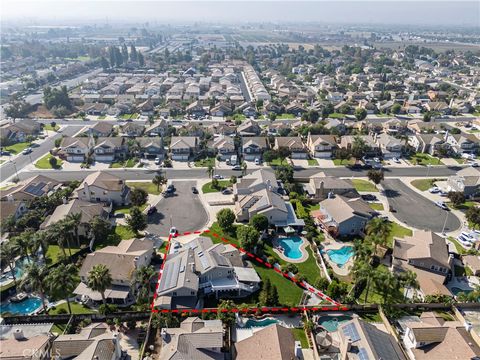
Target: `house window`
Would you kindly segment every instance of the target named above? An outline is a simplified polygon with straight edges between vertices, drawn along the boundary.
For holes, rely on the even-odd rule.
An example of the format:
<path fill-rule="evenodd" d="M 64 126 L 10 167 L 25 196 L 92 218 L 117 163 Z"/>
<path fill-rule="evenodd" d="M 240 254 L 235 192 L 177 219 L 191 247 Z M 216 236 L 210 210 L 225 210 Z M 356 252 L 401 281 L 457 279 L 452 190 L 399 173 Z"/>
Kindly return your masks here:
<path fill-rule="evenodd" d="M 177 296 L 177 293 L 175 292 L 172 293 L 173 296 Z"/>

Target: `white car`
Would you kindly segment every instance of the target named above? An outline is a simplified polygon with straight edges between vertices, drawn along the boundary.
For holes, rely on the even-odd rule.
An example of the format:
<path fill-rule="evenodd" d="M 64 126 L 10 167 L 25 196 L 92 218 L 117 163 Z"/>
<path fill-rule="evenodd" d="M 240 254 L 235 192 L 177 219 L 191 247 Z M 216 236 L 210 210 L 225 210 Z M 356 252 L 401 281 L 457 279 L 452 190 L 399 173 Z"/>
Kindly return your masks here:
<path fill-rule="evenodd" d="M 438 193 L 441 191 L 440 188 L 437 187 L 433 187 L 428 190 L 428 191 L 433 194 Z"/>
<path fill-rule="evenodd" d="M 215 179 L 222 179 L 225 178 L 221 175 L 216 174 L 212 177 Z"/>
<path fill-rule="evenodd" d="M 171 227 L 169 234 L 174 237 L 178 235 L 178 229 L 177 231 L 176 227 Z"/>
<path fill-rule="evenodd" d="M 392 160 L 393 162 L 398 164 L 399 162 L 400 164 L 400 160 L 398 158 L 394 157 Z"/>
<path fill-rule="evenodd" d="M 254 160 L 255 164 L 256 165 L 260 165 L 260 160 L 261 159 L 257 158 Z"/>
<path fill-rule="evenodd" d="M 380 159 L 378 157 L 374 157 L 374 159 L 373 160 L 378 163 L 380 162 Z"/>
<path fill-rule="evenodd" d="M 160 165 L 161 161 L 159 157 L 156 157 L 154 161 L 156 165 Z"/>
<path fill-rule="evenodd" d="M 466 247 L 470 247 L 472 246 L 471 242 L 468 241 L 460 235 L 457 239 L 462 245 Z"/>
<path fill-rule="evenodd" d="M 448 208 L 446 204 L 442 201 L 436 201 L 435 204 L 437 206 L 444 210 L 448 210 Z"/>
<path fill-rule="evenodd" d="M 467 240 L 472 242 L 475 241 L 475 238 L 470 234 L 464 231 L 462 233 L 461 231 L 461 236 L 465 237 L 466 239 Z"/>

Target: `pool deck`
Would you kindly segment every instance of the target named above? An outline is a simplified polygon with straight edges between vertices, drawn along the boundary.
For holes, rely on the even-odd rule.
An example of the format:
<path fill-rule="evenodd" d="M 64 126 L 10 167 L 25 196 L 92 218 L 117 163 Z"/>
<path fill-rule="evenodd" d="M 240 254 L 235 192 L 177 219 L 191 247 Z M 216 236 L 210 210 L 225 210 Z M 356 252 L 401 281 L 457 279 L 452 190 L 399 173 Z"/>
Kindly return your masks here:
<path fill-rule="evenodd" d="M 336 274 L 340 276 L 348 276 L 350 273 L 353 266 L 354 260 L 353 262 L 354 256 L 352 256 L 341 268 L 335 263 L 331 260 L 327 253 L 328 250 L 336 250 L 340 249 L 345 246 L 355 246 L 350 242 L 338 242 L 334 240 L 330 240 L 322 243 L 324 252 L 323 257 L 327 262 Z"/>
<path fill-rule="evenodd" d="M 294 263 L 302 263 L 308 259 L 308 253 L 306 249 L 307 245 L 309 245 L 308 241 L 302 237 L 298 237 L 302 240 L 302 243 L 299 248 L 302 254 L 302 256 L 301 257 L 297 259 L 293 259 L 287 256 L 281 251 L 277 249 L 278 245 L 279 247 L 278 240 L 282 238 L 275 238 L 272 242 L 274 252 L 283 260 L 287 262 Z"/>

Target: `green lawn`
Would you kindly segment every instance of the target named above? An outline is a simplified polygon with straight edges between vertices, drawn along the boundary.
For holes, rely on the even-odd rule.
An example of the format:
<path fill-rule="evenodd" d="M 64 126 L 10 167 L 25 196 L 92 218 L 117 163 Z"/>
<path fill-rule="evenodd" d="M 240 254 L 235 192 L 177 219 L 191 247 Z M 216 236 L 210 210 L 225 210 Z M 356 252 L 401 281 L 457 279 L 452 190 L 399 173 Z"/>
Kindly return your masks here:
<path fill-rule="evenodd" d="M 114 215 L 122 213 L 123 214 L 130 214 L 130 209 L 133 207 L 130 205 L 126 206 L 122 206 L 114 208 Z M 144 211 L 148 205 L 148 203 L 145 203 L 139 207 L 141 211 Z"/>
<path fill-rule="evenodd" d="M 467 252 L 463 246 L 454 238 L 450 236 L 449 238 L 448 236 L 448 240 L 453 243 L 455 247 L 458 254 L 465 254 Z"/>
<path fill-rule="evenodd" d="M 127 185 L 130 187 L 135 188 L 140 188 L 144 190 L 148 193 L 154 195 L 160 195 L 162 189 L 161 185 L 159 189 L 158 190 L 156 185 L 155 185 L 151 182 L 139 182 L 127 181 Z"/>
<path fill-rule="evenodd" d="M 49 160 L 50 158 L 54 157 L 54 156 L 50 154 L 46 154 L 45 156 L 41 158 L 35 163 L 35 167 L 39 168 L 40 169 L 53 169 L 53 168 L 50 163 Z M 63 162 L 61 159 L 57 158 L 57 164 L 55 168 L 54 169 L 61 169 L 62 167 Z"/>
<path fill-rule="evenodd" d="M 211 157 L 209 157 L 207 158 L 198 160 L 194 162 L 195 167 L 207 167 L 211 165 L 211 166 L 215 166 L 215 158 Z"/>
<path fill-rule="evenodd" d="M 71 305 L 71 309 L 73 314 L 88 314 L 96 312 L 92 310 L 93 309 L 88 308 L 81 304 L 75 302 L 71 302 L 70 305 Z M 66 302 L 56 306 L 55 309 L 50 309 L 48 313 L 50 314 L 48 315 L 54 315 L 59 314 L 60 309 L 64 309 L 68 312 L 68 306 Z"/>
<path fill-rule="evenodd" d="M 51 260 L 51 264 L 57 263 L 63 256 L 63 252 L 59 246 L 57 245 L 49 245 L 47 249 L 46 257 Z M 75 247 L 71 248 L 65 248 L 65 253 L 69 256 L 70 254 L 70 250 L 72 255 L 81 250 L 80 249 Z"/>
<path fill-rule="evenodd" d="M 337 159 L 333 159 L 333 162 L 335 166 L 350 166 L 355 165 L 356 160 L 353 158 L 346 160 Z"/>
<path fill-rule="evenodd" d="M 353 179 L 351 180 L 356 190 L 360 192 L 378 192 L 378 190 L 374 184 L 367 180 L 359 179 Z"/>
<path fill-rule="evenodd" d="M 134 119 L 138 118 L 138 114 L 134 113 L 135 114 L 124 114 L 119 116 L 120 119 L 125 120 Z"/>
<path fill-rule="evenodd" d="M 417 153 L 413 155 L 409 158 L 409 159 L 412 164 L 417 164 L 426 166 L 427 165 L 444 165 L 439 158 L 437 158 L 433 157 L 428 154 L 421 153 Z"/>
<path fill-rule="evenodd" d="M 436 181 L 439 181 L 436 179 L 419 179 L 411 181 L 411 185 L 418 189 L 422 191 L 426 191 L 432 187 Z"/>
<path fill-rule="evenodd" d="M 288 163 L 288 162 L 285 158 L 283 161 L 279 158 L 275 158 L 277 159 L 274 159 L 270 162 L 268 162 L 269 167 L 270 166 L 276 166 L 287 165 Z"/>
<path fill-rule="evenodd" d="M 378 211 L 383 211 L 384 209 L 384 207 L 382 203 L 369 203 L 369 205 L 373 210 Z"/>
<path fill-rule="evenodd" d="M 66 328 L 66 324 L 62 324 L 58 323 L 59 324 L 54 324 L 51 329 L 51 332 L 59 335 L 63 334 Z"/>
<path fill-rule="evenodd" d="M 308 159 L 308 165 L 311 166 L 316 166 L 318 165 L 318 161 L 315 159 Z"/>
<path fill-rule="evenodd" d="M 309 348 L 309 344 L 306 333 L 305 332 L 303 328 L 292 328 L 291 331 L 296 341 L 300 341 L 302 349 L 303 347 L 304 349 Z"/>
<path fill-rule="evenodd" d="M 127 226 L 123 225 L 117 225 L 115 228 L 115 233 L 120 236 L 121 239 L 123 240 L 127 240 L 135 237 L 135 233 L 128 228 Z"/>
<path fill-rule="evenodd" d="M 8 146 L 4 147 L 3 150 L 13 154 L 17 154 L 21 152 L 26 148 L 30 146 L 31 144 L 27 142 L 20 142 L 22 143 L 18 143 Z"/>
<path fill-rule="evenodd" d="M 465 267 L 457 265 L 454 265 L 454 276 L 458 277 L 459 276 L 473 276 L 473 272 L 472 271 L 469 267 Z"/>
<path fill-rule="evenodd" d="M 218 181 L 219 185 L 219 188 L 217 189 L 212 187 L 212 182 L 209 182 L 203 185 L 202 188 L 202 193 L 207 193 L 218 192 L 224 187 L 226 187 L 230 185 L 231 184 L 229 180 L 220 180 Z"/>
<path fill-rule="evenodd" d="M 51 124 L 45 124 L 44 126 L 44 130 L 47 131 L 55 131 L 55 132 L 59 130 L 60 127 L 57 123 L 54 128 L 53 126 L 52 128 Z"/>
<path fill-rule="evenodd" d="M 412 236 L 413 234 L 412 230 L 404 227 L 403 226 L 399 224 L 394 222 L 390 222 L 391 228 L 390 226 L 390 231 L 389 235 L 387 239 L 387 244 L 392 244 L 391 246 L 393 246 L 393 240 L 394 237 L 398 238 L 402 238 L 406 236 Z"/>
<path fill-rule="evenodd" d="M 131 168 L 135 166 L 138 162 L 139 161 L 135 158 L 131 158 L 125 161 L 120 161 L 114 162 L 110 164 L 110 168 Z"/>
<path fill-rule="evenodd" d="M 337 119 L 341 119 L 345 118 L 346 115 L 345 114 L 337 113 L 332 113 L 327 117 L 330 118 Z"/>
<path fill-rule="evenodd" d="M 296 119 L 295 115 L 287 113 L 282 113 L 284 114 L 277 115 L 276 119 L 284 119 L 282 120 L 291 119 Z"/>
<path fill-rule="evenodd" d="M 375 288 L 373 283 L 369 288 L 368 297 L 366 303 L 370 304 L 374 303 L 375 304 L 384 304 L 384 298 L 379 289 Z M 394 302 L 404 302 L 403 288 L 398 288 L 396 293 L 392 296 Z M 379 265 L 376 269 L 376 272 L 382 273 L 383 272 L 390 272 L 389 268 L 383 265 Z M 362 293 L 357 300 L 358 303 L 364 303 L 365 299 L 366 287 Z"/>
<path fill-rule="evenodd" d="M 468 208 L 480 205 L 478 202 L 472 201 L 467 201 L 462 204 L 458 206 L 453 206 L 451 202 L 446 202 L 447 206 L 454 209 L 461 210 L 467 210 Z"/>

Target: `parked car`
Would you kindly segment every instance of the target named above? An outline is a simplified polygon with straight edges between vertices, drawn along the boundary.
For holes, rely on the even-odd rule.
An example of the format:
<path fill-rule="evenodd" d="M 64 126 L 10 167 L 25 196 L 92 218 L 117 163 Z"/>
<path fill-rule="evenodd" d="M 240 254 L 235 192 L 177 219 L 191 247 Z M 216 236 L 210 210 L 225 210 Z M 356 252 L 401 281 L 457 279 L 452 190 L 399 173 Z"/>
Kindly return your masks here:
<path fill-rule="evenodd" d="M 192 187 L 191 189 L 193 194 L 198 194 L 198 189 L 196 187 Z"/>
<path fill-rule="evenodd" d="M 236 166 L 232 167 L 232 170 L 238 171 L 241 170 L 241 166 L 239 165 L 234 165 Z"/>
<path fill-rule="evenodd" d="M 431 188 L 428 191 L 433 194 L 438 193 L 441 191 L 440 188 L 439 188 L 435 186 Z"/>
<path fill-rule="evenodd" d="M 472 167 L 476 168 L 479 167 L 479 164 L 476 162 L 475 162 L 471 164 L 471 168 Z"/>
<path fill-rule="evenodd" d="M 222 194 L 225 195 L 233 194 L 232 193 L 232 191 L 231 190 L 227 188 L 227 189 L 222 190 Z"/>
<path fill-rule="evenodd" d="M 457 239 L 463 246 L 467 247 L 471 247 L 472 245 L 472 243 L 468 241 L 462 236 L 460 235 Z"/>
<path fill-rule="evenodd" d="M 26 148 L 22 151 L 23 156 L 24 155 L 25 155 L 29 154 L 33 151 L 31 147 L 28 147 Z"/>
<path fill-rule="evenodd" d="M 178 234 L 178 229 L 177 231 L 176 227 L 171 227 L 169 233 L 172 237 L 176 237 Z"/>
<path fill-rule="evenodd" d="M 153 206 L 149 208 L 147 212 L 147 215 L 152 215 L 156 213 L 157 212 L 157 208 L 154 206 Z"/>
<path fill-rule="evenodd" d="M 361 198 L 366 201 L 376 201 L 377 199 L 377 197 L 375 195 L 371 194 L 363 194 L 365 195 L 361 195 Z"/>
<path fill-rule="evenodd" d="M 223 179 L 224 177 L 222 175 L 216 174 L 212 177 L 215 179 Z"/>
<path fill-rule="evenodd" d="M 392 160 L 393 162 L 398 164 L 399 162 L 400 164 L 400 160 L 398 158 L 394 157 Z"/>
<path fill-rule="evenodd" d="M 156 157 L 154 161 L 154 162 L 156 165 L 160 165 L 161 163 L 161 159 L 158 157 Z"/>
<path fill-rule="evenodd" d="M 254 161 L 255 165 L 260 165 L 260 159 L 258 158 L 257 157 Z"/>
<path fill-rule="evenodd" d="M 449 210 L 448 206 L 442 201 L 436 201 L 435 204 L 437 206 L 444 210 Z"/>

